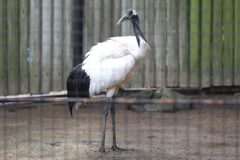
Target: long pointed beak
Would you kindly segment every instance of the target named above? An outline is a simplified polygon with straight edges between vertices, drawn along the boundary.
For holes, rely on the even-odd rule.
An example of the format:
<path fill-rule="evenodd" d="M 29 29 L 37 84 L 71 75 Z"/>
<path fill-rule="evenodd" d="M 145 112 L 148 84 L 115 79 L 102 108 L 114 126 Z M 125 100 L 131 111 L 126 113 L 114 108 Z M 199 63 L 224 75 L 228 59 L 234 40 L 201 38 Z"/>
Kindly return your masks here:
<path fill-rule="evenodd" d="M 127 20 L 127 16 L 129 15 L 125 14 L 117 23 L 117 25 L 121 24 L 123 21 Z"/>

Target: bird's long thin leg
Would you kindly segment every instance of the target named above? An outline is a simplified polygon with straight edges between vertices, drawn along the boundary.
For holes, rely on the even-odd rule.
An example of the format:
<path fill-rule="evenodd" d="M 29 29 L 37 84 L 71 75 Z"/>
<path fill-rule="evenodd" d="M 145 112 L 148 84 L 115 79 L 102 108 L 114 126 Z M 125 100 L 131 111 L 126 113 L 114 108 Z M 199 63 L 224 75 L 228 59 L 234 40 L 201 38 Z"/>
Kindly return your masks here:
<path fill-rule="evenodd" d="M 99 150 L 102 154 L 104 157 L 105 147 L 105 140 L 106 126 L 106 121 L 108 113 L 108 106 L 109 100 L 107 100 L 106 105 L 103 109 L 102 111 L 103 121 L 103 129 L 102 136 L 103 134 L 102 139 L 102 141 L 100 150 Z"/>
<path fill-rule="evenodd" d="M 113 141 L 112 150 L 117 151 L 130 151 L 128 149 L 124 149 L 117 147 L 116 142 L 116 137 L 115 122 L 115 116 L 116 112 L 115 107 L 115 105 L 112 101 L 111 105 L 111 109 L 110 107 L 111 112 L 112 122 L 112 129 Z M 115 98 L 114 96 L 113 98 Z"/>

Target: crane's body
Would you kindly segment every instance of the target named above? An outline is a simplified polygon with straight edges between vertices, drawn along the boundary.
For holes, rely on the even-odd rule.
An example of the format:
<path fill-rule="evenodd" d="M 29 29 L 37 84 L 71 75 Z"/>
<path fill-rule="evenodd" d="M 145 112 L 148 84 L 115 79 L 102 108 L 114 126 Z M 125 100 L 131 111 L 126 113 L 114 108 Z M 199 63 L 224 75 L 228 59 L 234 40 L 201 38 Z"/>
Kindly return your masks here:
<path fill-rule="evenodd" d="M 138 24 L 139 22 L 136 11 L 132 9 L 129 9 L 126 15 L 125 15 L 119 20 L 118 24 L 125 20 L 132 20 L 135 36 L 117 37 L 113 37 L 106 41 L 98 44 L 92 47 L 89 52 L 85 54 L 86 59 L 72 70 L 68 78 L 67 83 L 68 97 L 92 97 L 102 91 L 106 90 L 106 98 L 113 98 L 117 95 L 120 85 L 128 81 L 136 74 L 138 62 L 146 57 L 150 54 L 151 49 L 141 31 Z M 113 125 L 113 150 L 124 150 L 116 147 L 115 124 L 115 111 L 114 104 L 112 104 L 111 109 Z M 105 151 L 104 148 L 105 139 L 106 121 L 108 106 L 108 102 L 105 108 L 103 109 L 104 127 L 102 143 L 100 151 L 103 153 Z M 78 107 L 79 103 L 69 102 L 69 108 L 72 116 L 72 110 L 73 106 Z"/>
<path fill-rule="evenodd" d="M 105 42 L 99 44 L 95 46 L 86 54 L 86 58 L 82 64 L 82 68 L 87 74 L 90 78 L 90 82 L 89 93 L 90 97 L 101 92 L 101 91 L 106 90 L 107 92 L 107 97 L 109 98 L 117 94 L 118 88 L 125 82 L 130 80 L 135 74 L 137 70 L 137 65 L 140 60 L 147 56 L 148 53 L 142 54 L 135 48 L 138 48 L 135 36 L 129 37 L 117 37 L 111 38 Z M 131 44 L 127 44 L 126 42 L 132 42 Z"/>

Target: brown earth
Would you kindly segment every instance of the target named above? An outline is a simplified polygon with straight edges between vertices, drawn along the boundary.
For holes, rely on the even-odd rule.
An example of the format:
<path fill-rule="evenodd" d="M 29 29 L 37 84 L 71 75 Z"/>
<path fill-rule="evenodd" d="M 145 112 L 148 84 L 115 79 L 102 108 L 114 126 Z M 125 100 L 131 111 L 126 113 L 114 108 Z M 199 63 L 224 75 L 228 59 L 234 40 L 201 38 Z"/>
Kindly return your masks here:
<path fill-rule="evenodd" d="M 229 159 L 240 159 L 239 138 L 239 120 L 240 110 L 238 105 L 194 105 L 193 109 L 180 111 L 173 113 L 151 112 L 137 113 L 127 110 L 124 104 L 116 104 L 117 115 L 116 113 L 117 141 L 119 147 L 133 149 L 133 150 L 125 152 L 113 152 L 110 150 L 112 141 L 111 126 L 111 114 L 109 113 L 107 124 L 106 141 L 106 152 L 105 159 L 202 159 L 210 160 Z M 74 119 L 71 119 L 69 111 L 66 103 L 26 103 L 28 104 L 0 106 L 0 111 L 0 159 L 97 159 L 103 159 L 99 151 L 102 127 L 102 118 L 101 111 L 104 104 L 88 104 L 74 112 Z"/>

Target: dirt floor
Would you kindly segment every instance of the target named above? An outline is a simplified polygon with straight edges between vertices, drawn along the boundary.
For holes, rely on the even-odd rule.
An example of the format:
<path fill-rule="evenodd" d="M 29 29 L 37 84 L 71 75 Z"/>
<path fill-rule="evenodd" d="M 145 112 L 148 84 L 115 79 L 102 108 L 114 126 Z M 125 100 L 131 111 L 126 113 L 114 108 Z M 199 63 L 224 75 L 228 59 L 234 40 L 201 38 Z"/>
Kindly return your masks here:
<path fill-rule="evenodd" d="M 239 122 L 240 108 L 236 105 L 194 105 L 193 109 L 180 111 L 173 113 L 152 112 L 136 113 L 126 109 L 125 104 L 116 104 L 117 115 L 116 113 L 117 141 L 119 147 L 131 149 L 131 151 L 123 152 L 112 152 L 110 148 L 112 143 L 111 122 L 111 115 L 108 116 L 106 138 L 106 150 L 105 159 L 181 159 L 183 160 L 188 159 L 225 160 L 240 159 L 239 136 Z M 74 112 L 74 120 L 71 117 L 66 103 L 26 103 L 28 104 L 0 106 L 0 159 L 92 159 L 103 159 L 99 151 L 101 136 L 102 138 L 102 109 L 105 104 L 88 104 Z"/>

